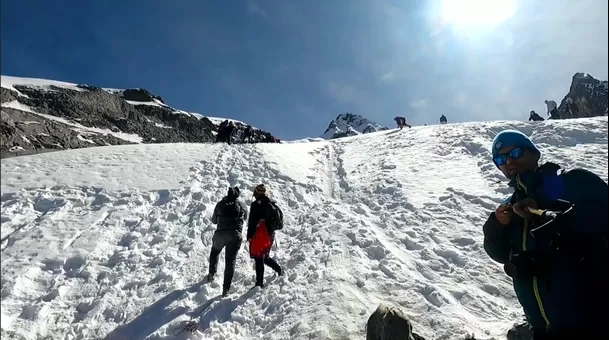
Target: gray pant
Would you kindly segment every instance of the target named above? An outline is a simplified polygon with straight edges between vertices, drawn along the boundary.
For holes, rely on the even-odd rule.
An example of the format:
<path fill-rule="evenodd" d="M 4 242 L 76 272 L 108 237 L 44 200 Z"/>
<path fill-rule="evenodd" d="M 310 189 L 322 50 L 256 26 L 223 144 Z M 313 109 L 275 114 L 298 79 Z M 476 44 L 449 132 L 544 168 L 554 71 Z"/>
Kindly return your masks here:
<path fill-rule="evenodd" d="M 217 230 L 214 234 L 212 240 L 212 247 L 210 255 L 210 261 L 209 272 L 212 276 L 216 274 L 218 259 L 220 253 L 226 246 L 225 257 L 224 281 L 223 286 L 224 290 L 228 290 L 231 285 L 234 273 L 237 254 L 241 246 L 243 239 L 240 231 L 234 230 Z"/>

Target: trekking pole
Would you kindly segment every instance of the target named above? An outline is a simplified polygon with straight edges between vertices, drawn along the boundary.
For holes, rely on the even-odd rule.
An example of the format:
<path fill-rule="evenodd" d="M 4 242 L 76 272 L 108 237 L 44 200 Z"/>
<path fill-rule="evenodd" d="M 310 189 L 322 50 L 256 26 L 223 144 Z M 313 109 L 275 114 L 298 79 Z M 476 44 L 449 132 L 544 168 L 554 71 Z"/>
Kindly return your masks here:
<path fill-rule="evenodd" d="M 567 208 L 563 211 L 546 210 L 527 207 L 526 206 L 525 210 L 538 217 L 545 221 L 542 225 L 538 227 L 531 230 L 530 233 L 534 238 L 536 233 L 545 228 L 549 225 L 558 221 L 564 217 L 575 213 L 575 205 L 567 201 L 561 200 L 557 200 L 558 203 L 562 204 Z"/>

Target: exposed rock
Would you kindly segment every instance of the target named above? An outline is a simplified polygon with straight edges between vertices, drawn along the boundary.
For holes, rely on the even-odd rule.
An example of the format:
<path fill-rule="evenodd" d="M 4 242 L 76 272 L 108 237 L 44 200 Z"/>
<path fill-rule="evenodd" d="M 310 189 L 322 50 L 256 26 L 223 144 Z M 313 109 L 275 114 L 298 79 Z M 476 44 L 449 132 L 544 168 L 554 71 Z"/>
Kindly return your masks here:
<path fill-rule="evenodd" d="M 404 313 L 400 310 L 398 308 L 381 303 L 377 308 L 370 316 L 366 325 L 366 340 L 425 340 L 423 337 L 413 332 L 412 323 Z"/>
<path fill-rule="evenodd" d="M 126 100 L 144 102 L 152 102 L 156 99 L 162 103 L 165 104 L 165 103 L 161 97 L 154 95 L 148 91 L 144 89 L 127 89 L 122 92 L 122 97 Z"/>
<path fill-rule="evenodd" d="M 3 103 L 12 101 L 17 100 L 17 93 L 11 90 L 3 88 L 0 88 L 0 102 Z"/>
<path fill-rule="evenodd" d="M 560 104 L 558 110 L 561 118 L 577 118 L 607 115 L 608 109 L 608 82 L 598 80 L 586 73 L 576 73 L 573 77 L 569 92 L 563 99 Z M 567 107 L 567 100 L 570 98 L 573 102 L 570 113 Z"/>
<path fill-rule="evenodd" d="M 188 142 L 210 143 L 214 141 L 218 126 L 207 118 L 194 114 L 188 114 L 165 105 L 162 98 L 143 89 L 110 90 L 88 85 L 53 84 L 43 85 L 13 84 L 11 88 L 1 87 L 2 109 L 0 151 L 2 157 L 21 155 L 57 150 L 109 145 L 140 143 L 165 143 Z M 255 130 L 252 142 L 271 142 L 276 139 L 268 132 Z M 238 123 L 235 138 L 239 139 L 244 126 Z M 126 101 L 143 103 L 135 105 Z"/>

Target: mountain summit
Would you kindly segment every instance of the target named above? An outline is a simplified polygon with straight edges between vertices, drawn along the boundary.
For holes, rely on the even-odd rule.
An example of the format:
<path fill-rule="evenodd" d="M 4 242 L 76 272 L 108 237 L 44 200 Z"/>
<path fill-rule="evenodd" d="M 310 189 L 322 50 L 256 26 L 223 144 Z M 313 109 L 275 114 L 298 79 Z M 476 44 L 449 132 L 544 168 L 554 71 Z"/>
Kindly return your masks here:
<path fill-rule="evenodd" d="M 572 78 L 572 82 L 568 93 L 562 100 L 558 109 L 561 118 L 580 118 L 607 115 L 608 111 L 608 81 L 601 81 L 586 73 L 576 73 Z M 567 104 L 567 98 L 573 102 L 570 113 Z"/>
<path fill-rule="evenodd" d="M 344 113 L 339 115 L 332 121 L 331 121 L 328 127 L 321 136 L 323 139 L 332 139 L 380 131 L 384 130 L 388 130 L 388 128 L 380 125 L 367 119 L 360 115 L 349 113 Z"/>

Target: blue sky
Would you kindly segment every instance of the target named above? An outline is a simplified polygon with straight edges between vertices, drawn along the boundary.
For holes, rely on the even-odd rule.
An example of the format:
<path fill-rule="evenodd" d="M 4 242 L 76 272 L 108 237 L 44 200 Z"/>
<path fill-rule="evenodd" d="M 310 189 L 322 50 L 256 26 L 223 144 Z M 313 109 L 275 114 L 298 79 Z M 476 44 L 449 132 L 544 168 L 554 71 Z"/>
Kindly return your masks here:
<path fill-rule="evenodd" d="M 544 98 L 560 101 L 568 90 L 574 72 L 588 72 L 597 78 L 608 79 L 608 5 L 606 0 L 513 0 L 509 18 L 500 17 L 505 9 L 490 8 L 485 12 L 478 6 L 446 10 L 445 0 L 329 0 L 229 0 L 223 1 L 179 0 L 81 1 L 1 0 L 1 70 L 3 75 L 44 78 L 116 88 L 141 87 L 160 95 L 173 107 L 207 115 L 240 119 L 271 132 L 285 140 L 320 135 L 335 116 L 343 112 L 359 113 L 379 123 L 393 127 L 392 118 L 401 114 L 413 125 L 435 124 L 443 112 L 451 122 L 505 119 L 526 119 L 531 109 L 545 113 Z M 466 28 L 454 16 L 459 13 L 470 15 Z M 484 0 L 498 6 L 509 0 Z"/>

